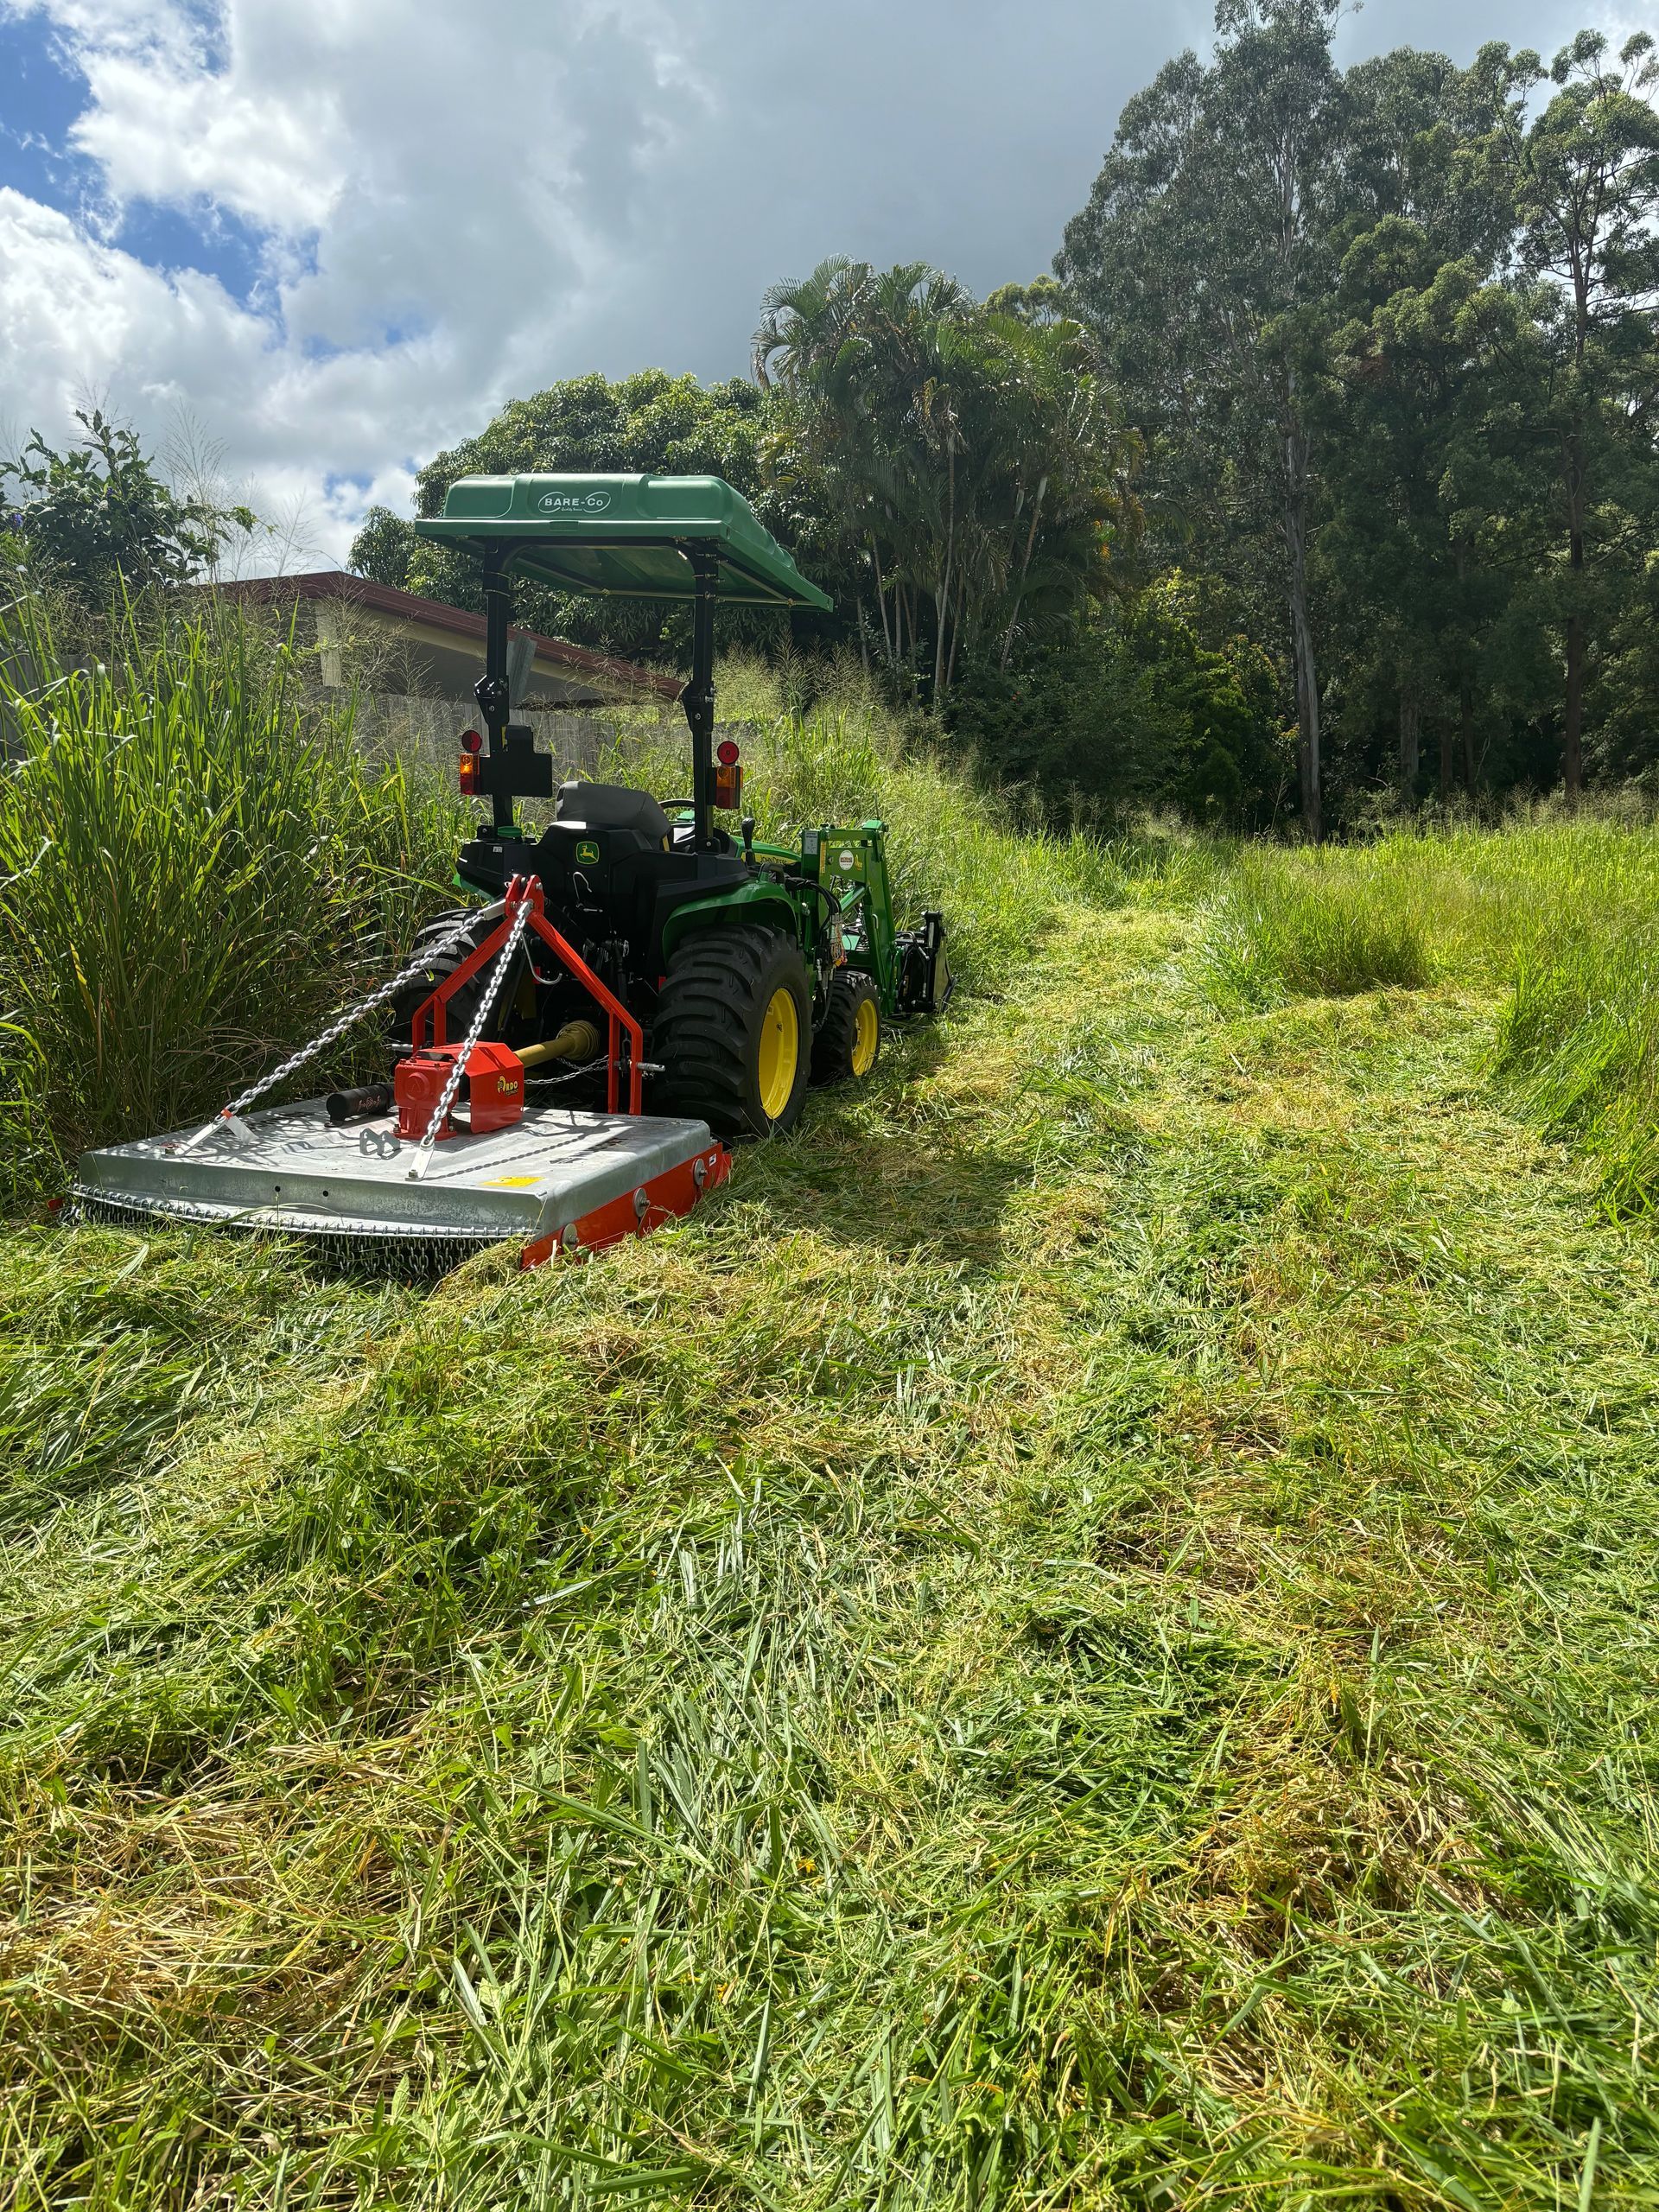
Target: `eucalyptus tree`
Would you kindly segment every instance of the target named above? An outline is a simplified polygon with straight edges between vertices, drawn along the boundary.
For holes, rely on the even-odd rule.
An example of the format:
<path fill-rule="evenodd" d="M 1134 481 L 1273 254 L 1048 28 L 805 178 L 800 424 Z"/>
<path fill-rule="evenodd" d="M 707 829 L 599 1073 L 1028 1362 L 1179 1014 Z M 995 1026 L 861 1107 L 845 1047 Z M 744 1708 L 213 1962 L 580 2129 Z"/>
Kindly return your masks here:
<path fill-rule="evenodd" d="M 1548 286 L 1541 321 L 1548 361 L 1543 413 L 1556 457 L 1558 509 L 1567 556 L 1560 597 L 1564 642 L 1563 771 L 1570 795 L 1582 790 L 1584 709 L 1591 645 L 1609 615 L 1606 563 L 1594 559 L 1640 536 L 1630 511 L 1652 500 L 1655 428 L 1659 427 L 1659 117 L 1645 94 L 1659 77 L 1653 38 L 1643 32 L 1627 40 L 1613 67 L 1605 37 L 1586 30 L 1556 56 L 1549 75 L 1558 89 L 1527 133 L 1519 171 L 1522 263 Z"/>
<path fill-rule="evenodd" d="M 1333 339 L 1335 423 L 1328 438 L 1322 567 L 1350 665 L 1348 690 L 1363 694 L 1368 670 L 1396 700 L 1399 783 L 1408 798 L 1417 785 L 1420 735 L 1426 721 L 1439 734 L 1440 797 L 1448 798 L 1456 772 L 1471 791 L 1479 781 L 1482 735 L 1500 704 L 1518 705 L 1512 639 L 1506 676 L 1495 666 L 1508 616 L 1527 596 L 1539 549 L 1540 503 L 1534 448 L 1517 430 L 1516 388 L 1530 384 L 1536 345 L 1526 296 L 1490 277 L 1474 257 L 1441 262 L 1416 226 L 1389 217 L 1355 245 L 1344 264 L 1344 295 L 1359 307 Z"/>
<path fill-rule="evenodd" d="M 1502 283 L 1515 224 L 1504 146 L 1517 141 L 1537 61 L 1492 45 L 1465 71 L 1441 55 L 1402 50 L 1376 57 L 1349 72 L 1342 193 L 1334 207 L 1336 234 L 1347 240 L 1333 297 L 1336 312 L 1319 427 L 1324 461 L 1319 576 L 1351 713 L 1393 696 L 1400 785 L 1414 794 L 1425 721 L 1439 732 L 1440 795 L 1448 796 L 1458 755 L 1465 786 L 1477 782 L 1479 664 L 1514 567 L 1516 518 L 1529 506 L 1526 472 L 1504 448 L 1499 397 L 1516 351 L 1525 353 L 1525 315 Z"/>
<path fill-rule="evenodd" d="M 1276 538 L 1281 611 L 1296 702 L 1302 821 L 1306 836 L 1322 835 L 1320 690 L 1310 582 L 1310 543 L 1316 494 L 1310 386 L 1318 376 L 1319 326 L 1335 271 L 1333 210 L 1339 194 L 1347 99 L 1331 53 L 1338 0 L 1219 0 L 1214 56 L 1207 66 L 1189 51 L 1168 64 L 1148 89 L 1128 103 L 1086 207 L 1069 224 L 1056 268 L 1100 346 L 1109 375 L 1148 442 L 1148 486 L 1166 538 L 1199 542 L 1209 564 L 1232 569 L 1246 602 L 1263 551 Z"/>

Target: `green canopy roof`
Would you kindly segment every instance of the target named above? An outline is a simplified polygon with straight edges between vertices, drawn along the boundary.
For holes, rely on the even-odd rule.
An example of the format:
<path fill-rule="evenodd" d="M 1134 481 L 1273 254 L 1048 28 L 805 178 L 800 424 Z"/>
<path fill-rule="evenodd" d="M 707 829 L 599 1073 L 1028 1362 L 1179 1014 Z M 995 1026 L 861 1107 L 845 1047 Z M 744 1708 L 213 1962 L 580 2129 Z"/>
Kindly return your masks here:
<path fill-rule="evenodd" d="M 719 597 L 724 603 L 829 609 L 832 601 L 803 576 L 739 493 L 716 477 L 575 474 L 464 477 L 450 486 L 442 517 L 416 522 L 418 536 L 444 542 L 502 544 L 510 570 L 564 591 L 683 601 L 694 596 L 694 575 L 683 548 L 688 540 L 706 543 L 719 556 Z"/>

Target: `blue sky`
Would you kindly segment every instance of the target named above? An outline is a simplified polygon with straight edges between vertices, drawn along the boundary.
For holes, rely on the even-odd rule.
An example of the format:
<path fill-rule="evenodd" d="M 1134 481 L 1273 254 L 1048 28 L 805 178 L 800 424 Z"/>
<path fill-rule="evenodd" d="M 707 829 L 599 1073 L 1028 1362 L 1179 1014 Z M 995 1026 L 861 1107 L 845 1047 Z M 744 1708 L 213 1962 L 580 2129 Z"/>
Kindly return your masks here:
<path fill-rule="evenodd" d="M 981 289 L 1045 268 L 1109 144 L 1118 107 L 1174 50 L 1207 37 L 1209 6 L 1043 0 L 0 0 L 0 447 L 35 426 L 61 436 L 78 403 L 97 396 L 176 455 L 189 452 L 283 525 L 264 559 L 338 559 L 366 501 L 407 502 L 410 466 L 480 424 L 502 399 L 570 374 L 658 364 L 708 377 L 743 372 L 761 290 L 838 250 L 880 261 L 927 257 Z M 1489 37 L 1553 51 L 1586 20 L 1619 35 L 1641 20 L 1630 3 L 1591 11 L 1545 0 L 1372 0 L 1343 23 L 1344 59 L 1408 42 L 1468 56 Z"/>

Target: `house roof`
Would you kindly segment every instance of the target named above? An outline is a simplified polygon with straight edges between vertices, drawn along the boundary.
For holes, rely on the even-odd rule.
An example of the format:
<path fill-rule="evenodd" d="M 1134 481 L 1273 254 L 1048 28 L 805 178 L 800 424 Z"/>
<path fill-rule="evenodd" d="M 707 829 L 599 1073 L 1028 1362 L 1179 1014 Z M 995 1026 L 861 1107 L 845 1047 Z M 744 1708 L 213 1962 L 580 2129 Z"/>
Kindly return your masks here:
<path fill-rule="evenodd" d="M 484 616 L 344 571 L 327 570 L 234 581 L 218 587 L 227 593 L 261 603 L 280 601 L 342 601 L 480 644 L 481 649 L 486 628 Z M 515 626 L 509 636 L 531 639 L 536 658 L 632 692 L 647 692 L 667 701 L 678 700 L 683 687 L 682 678 Z"/>

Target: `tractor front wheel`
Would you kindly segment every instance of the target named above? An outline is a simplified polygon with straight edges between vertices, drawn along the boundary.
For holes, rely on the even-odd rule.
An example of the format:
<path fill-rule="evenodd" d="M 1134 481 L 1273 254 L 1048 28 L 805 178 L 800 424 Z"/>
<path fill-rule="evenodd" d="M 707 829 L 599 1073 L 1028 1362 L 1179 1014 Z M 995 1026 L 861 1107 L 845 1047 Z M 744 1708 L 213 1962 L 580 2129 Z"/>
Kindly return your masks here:
<path fill-rule="evenodd" d="M 812 1080 L 819 1084 L 863 1079 L 874 1070 L 880 1050 L 881 1029 L 879 1000 L 872 978 L 860 972 L 842 969 L 831 982 L 824 1014 L 815 1039 L 812 1055 Z"/>
<path fill-rule="evenodd" d="M 808 1079 L 811 1030 L 810 985 L 798 949 L 779 932 L 747 925 L 705 931 L 681 941 L 671 955 L 652 1022 L 649 1056 L 664 1068 L 653 1094 L 653 1111 L 705 1120 L 717 1136 L 763 1136 L 789 1129 L 798 1117 Z"/>

